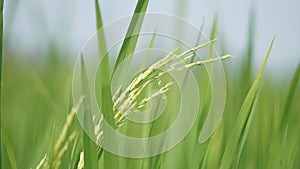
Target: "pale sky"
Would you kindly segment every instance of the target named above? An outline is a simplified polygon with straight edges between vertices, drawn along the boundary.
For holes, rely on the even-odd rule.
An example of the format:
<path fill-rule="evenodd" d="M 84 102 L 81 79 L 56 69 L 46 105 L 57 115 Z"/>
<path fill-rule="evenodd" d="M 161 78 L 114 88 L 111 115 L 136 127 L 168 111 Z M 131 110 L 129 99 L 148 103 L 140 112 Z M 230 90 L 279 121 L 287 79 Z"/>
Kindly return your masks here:
<path fill-rule="evenodd" d="M 182 17 L 198 27 L 202 23 L 202 18 L 205 18 L 205 28 L 204 33 L 208 34 L 216 11 L 219 13 L 219 34 L 218 38 L 225 41 L 228 53 L 237 57 L 242 55 L 246 51 L 248 29 L 249 11 L 251 4 L 254 4 L 256 12 L 255 59 L 256 68 L 260 65 L 271 41 L 274 35 L 278 36 L 269 62 L 268 70 L 271 74 L 275 74 L 279 77 L 293 72 L 300 60 L 300 0 L 288 0 L 284 1 L 276 0 L 216 0 L 209 1 L 199 0 L 190 0 L 182 1 L 180 5 L 174 0 L 150 0 L 148 12 L 158 12 L 175 15 Z M 94 4 L 94 0 L 10 0 L 5 2 L 5 35 L 11 37 L 9 42 L 12 47 L 16 47 L 28 55 L 33 51 L 45 48 L 48 43 L 49 39 L 54 40 L 60 47 L 70 49 L 71 57 L 76 58 L 81 48 L 85 42 L 95 31 Z M 132 14 L 137 0 L 100 0 L 104 23 L 107 24 L 119 18 Z"/>

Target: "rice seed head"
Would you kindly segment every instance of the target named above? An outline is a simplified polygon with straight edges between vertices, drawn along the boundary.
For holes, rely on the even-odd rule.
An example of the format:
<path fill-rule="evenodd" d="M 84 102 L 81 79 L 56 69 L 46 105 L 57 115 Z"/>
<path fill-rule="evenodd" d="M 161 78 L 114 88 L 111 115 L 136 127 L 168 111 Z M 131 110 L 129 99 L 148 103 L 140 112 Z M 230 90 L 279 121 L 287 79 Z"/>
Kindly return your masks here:
<path fill-rule="evenodd" d="M 142 73 L 132 81 L 132 83 L 127 87 L 129 87 L 129 91 L 133 90 L 140 82 L 144 80 L 157 70 L 158 70 L 163 66 L 169 63 L 172 58 L 174 58 L 175 54 L 179 49 L 180 48 L 176 48 L 176 49 L 169 53 L 167 56 L 160 60 L 155 63 L 149 67 L 146 71 Z"/>
<path fill-rule="evenodd" d="M 103 141 L 103 135 L 104 133 L 102 129 L 103 121 L 103 115 L 101 114 L 100 118 L 97 122 L 96 117 L 97 116 L 93 116 L 94 128 L 94 134 L 96 139 L 96 143 L 97 145 L 101 145 Z"/>
<path fill-rule="evenodd" d="M 126 89 L 119 94 L 120 90 L 120 86 L 114 96 L 120 96 L 118 97 L 113 97 L 113 103 L 114 101 L 113 110 L 114 112 L 118 112 L 114 116 L 115 122 L 117 126 L 122 126 L 125 121 L 127 116 L 131 113 L 136 112 L 135 106 L 137 105 L 137 109 L 141 109 L 152 99 L 158 96 L 166 93 L 169 89 L 173 82 L 168 83 L 159 89 L 155 92 L 154 92 L 142 99 L 141 103 L 137 103 L 137 99 L 144 89 L 156 80 L 163 76 L 167 73 L 173 71 L 179 71 L 185 69 L 189 69 L 195 66 L 199 66 L 208 63 L 229 58 L 232 56 L 228 55 L 225 55 L 221 57 L 215 58 L 211 58 L 207 60 L 199 61 L 188 63 L 188 61 L 195 56 L 195 51 L 199 49 L 203 48 L 213 43 L 216 39 L 210 41 L 190 49 L 183 52 L 177 55 L 176 56 L 176 52 L 181 48 L 177 48 L 171 52 L 165 57 L 159 60 L 150 66 L 150 67 L 133 79 Z M 168 68 L 164 71 L 161 71 L 156 74 L 155 73 L 160 70 L 165 66 Z M 158 85 L 161 85 L 161 81 L 159 81 Z"/>
<path fill-rule="evenodd" d="M 84 167 L 84 154 L 83 150 L 80 154 L 80 159 L 78 163 L 77 169 L 83 169 Z"/>
<path fill-rule="evenodd" d="M 219 60 L 223 60 L 231 57 L 231 55 L 227 54 L 221 57 L 208 59 L 209 60 L 199 61 L 192 63 L 189 64 L 184 66 L 184 68 L 190 69 L 191 68 L 195 66 L 199 66 L 204 64 L 214 62 Z"/>
<path fill-rule="evenodd" d="M 168 83 L 157 91 L 152 93 L 149 97 L 143 99 L 139 105 L 138 108 L 142 108 L 143 107 L 151 100 L 157 97 L 157 96 L 165 94 L 169 89 L 170 86 L 174 84 L 174 82 L 168 82 Z"/>
<path fill-rule="evenodd" d="M 98 145 L 102 144 L 103 140 L 103 133 L 105 132 L 101 131 L 100 131 L 96 137 L 96 144 Z"/>
<path fill-rule="evenodd" d="M 190 53 L 194 52 L 199 49 L 203 48 L 216 41 L 218 39 L 214 39 L 212 40 L 207 42 L 199 45 L 195 47 L 185 51 L 178 55 L 177 54 L 177 58 L 180 58 Z"/>
<path fill-rule="evenodd" d="M 82 104 L 84 97 L 85 96 L 81 96 L 77 104 L 72 109 L 70 113 L 67 117 L 65 124 L 64 124 L 62 132 L 60 134 L 57 142 L 54 149 L 54 154 L 58 154 L 56 153 L 61 149 L 64 144 L 64 143 L 66 140 L 68 133 L 69 129 L 71 126 L 78 111 L 81 104 Z"/>
<path fill-rule="evenodd" d="M 68 137 L 68 139 L 65 143 L 64 145 L 59 151 L 55 157 L 53 164 L 53 168 L 55 169 L 59 169 L 61 164 L 61 159 L 62 161 L 63 156 L 66 152 L 68 149 L 71 142 L 77 137 L 78 133 L 79 132 L 75 131 Z"/>

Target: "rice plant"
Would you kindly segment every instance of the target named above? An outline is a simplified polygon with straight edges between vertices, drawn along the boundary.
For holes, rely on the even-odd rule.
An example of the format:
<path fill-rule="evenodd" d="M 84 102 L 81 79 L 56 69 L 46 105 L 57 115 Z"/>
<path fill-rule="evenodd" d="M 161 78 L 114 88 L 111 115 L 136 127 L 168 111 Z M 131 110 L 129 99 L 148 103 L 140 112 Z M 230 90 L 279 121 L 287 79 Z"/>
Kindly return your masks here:
<path fill-rule="evenodd" d="M 53 49 L 49 49 L 49 59 L 40 67 L 30 66 L 26 60 L 18 60 L 14 58 L 7 58 L 2 63 L 3 16 L 1 12 L 1 60 L 0 79 L 6 82 L 0 87 L 1 103 L 1 137 L 0 166 L 4 169 L 32 168 L 39 169 L 96 169 L 100 168 L 109 169 L 128 168 L 132 169 L 155 168 L 160 169 L 187 168 L 194 169 L 217 168 L 225 169 L 236 168 L 300 168 L 300 146 L 300 126 L 298 122 L 299 114 L 300 90 L 299 86 L 300 76 L 300 62 L 290 81 L 283 84 L 275 81 L 265 72 L 269 59 L 272 55 L 273 45 L 277 43 L 274 37 L 259 71 L 253 81 L 251 77 L 252 72 L 253 58 L 254 14 L 252 10 L 246 56 L 241 63 L 241 67 L 232 67 L 231 61 L 237 58 L 225 53 L 216 58 L 214 54 L 218 47 L 218 13 L 214 17 L 209 40 L 199 45 L 202 34 L 197 35 L 197 41 L 194 47 L 186 49 L 179 47 L 147 65 L 151 57 L 151 50 L 158 38 L 156 33 L 151 37 L 146 54 L 140 65 L 142 71 L 129 80 L 129 85 L 117 86 L 117 90 L 113 91 L 111 75 L 117 74 L 118 68 L 124 60 L 132 62 L 132 54 L 136 52 L 140 37 L 132 32 L 140 32 L 143 25 L 144 15 L 134 15 L 129 24 L 125 39 L 121 43 L 113 65 L 111 53 L 100 53 L 108 49 L 104 28 L 99 0 L 94 0 L 99 53 L 104 56 L 99 68 L 100 82 L 97 86 L 101 105 L 101 115 L 91 115 L 91 93 L 88 87 L 88 65 L 82 52 L 79 58 L 82 96 L 73 104 L 72 97 L 72 76 L 73 65 L 67 61 L 59 60 L 64 55 Z M 143 138 L 155 137 L 162 131 L 167 130 L 176 119 L 178 114 L 176 108 L 180 94 L 179 89 L 174 80 L 169 76 L 169 72 L 179 72 L 184 70 L 193 72 L 198 85 L 202 107 L 198 110 L 194 125 L 185 137 L 176 146 L 165 152 L 157 155 L 138 158 L 127 157 L 113 153 L 103 148 L 107 134 L 103 127 L 106 122 L 116 131 L 125 135 Z M 220 62 L 225 65 L 225 72 L 228 84 L 226 89 L 227 95 L 224 113 L 212 136 L 202 142 L 200 135 L 208 115 L 211 96 L 211 87 L 205 66 Z M 130 120 L 130 116 L 146 109 L 156 100 L 164 97 L 168 95 L 168 102 L 176 104 L 167 105 L 164 114 L 151 124 L 139 124 Z M 151 0 L 138 0 L 134 14 L 145 13 Z M 196 56 L 199 50 L 208 52 L 206 59 L 199 60 Z M 83 118 L 85 124 L 81 124 L 77 117 L 79 110 L 86 112 Z M 92 137 L 82 126 L 86 125 L 92 128 Z M 160 145 L 165 145 L 171 138 L 164 138 Z M 3 12 L 3 0 L 1 0 L 1 9 Z M 137 147 L 124 147 L 131 150 Z M 204 21 L 199 29 L 203 30 Z M 147 145 L 152 143 L 148 140 Z"/>

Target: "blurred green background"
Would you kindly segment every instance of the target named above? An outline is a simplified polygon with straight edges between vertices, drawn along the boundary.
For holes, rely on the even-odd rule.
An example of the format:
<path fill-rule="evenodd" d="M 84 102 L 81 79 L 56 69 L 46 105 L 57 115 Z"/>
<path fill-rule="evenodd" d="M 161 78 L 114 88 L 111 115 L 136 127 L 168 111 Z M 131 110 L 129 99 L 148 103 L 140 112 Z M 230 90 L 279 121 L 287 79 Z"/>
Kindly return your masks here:
<path fill-rule="evenodd" d="M 195 141 L 198 130 L 196 126 L 184 141 L 169 152 L 163 155 L 165 168 L 199 168 L 204 165 L 204 168 L 218 168 L 231 133 L 235 120 L 251 84 L 261 64 L 273 36 L 278 35 L 264 77 L 262 88 L 256 106 L 252 109 L 255 113 L 246 139 L 244 148 L 239 157 L 239 163 L 234 165 L 238 168 L 300 168 L 300 162 L 300 133 L 300 126 L 299 122 L 300 114 L 300 92 L 299 83 L 292 84 L 293 75 L 299 63 L 300 53 L 299 43 L 300 39 L 299 1 L 274 2 L 270 1 L 213 1 L 209 2 L 192 0 L 188 1 L 169 1 L 150 1 L 147 12 L 163 12 L 183 17 L 198 27 L 205 17 L 204 32 L 210 36 L 214 17 L 218 11 L 219 21 L 217 50 L 221 53 L 230 53 L 236 57 L 225 61 L 228 91 L 225 113 L 216 133 L 209 142 L 201 145 Z M 43 156 L 48 153 L 59 134 L 67 116 L 73 106 L 71 89 L 72 76 L 75 60 L 83 44 L 95 30 L 94 3 L 83 1 L 63 1 L 11 0 L 5 2 L 4 13 L 4 53 L 2 69 L 2 131 L 4 146 L 2 158 L 3 169 L 18 168 L 35 168 Z M 104 22 L 106 24 L 120 17 L 133 13 L 136 1 L 100 1 Z M 142 159 L 129 159 L 118 157 L 114 158 L 125 163 L 122 168 L 132 168 L 138 165 Z M 67 155 L 61 168 L 68 168 L 68 157 Z M 288 127 L 281 125 L 286 114 Z M 80 125 L 76 122 L 72 128 L 80 131 Z M 158 160 L 162 157 L 154 157 L 145 160 L 152 161 Z M 202 121 L 199 117 L 199 126 Z"/>

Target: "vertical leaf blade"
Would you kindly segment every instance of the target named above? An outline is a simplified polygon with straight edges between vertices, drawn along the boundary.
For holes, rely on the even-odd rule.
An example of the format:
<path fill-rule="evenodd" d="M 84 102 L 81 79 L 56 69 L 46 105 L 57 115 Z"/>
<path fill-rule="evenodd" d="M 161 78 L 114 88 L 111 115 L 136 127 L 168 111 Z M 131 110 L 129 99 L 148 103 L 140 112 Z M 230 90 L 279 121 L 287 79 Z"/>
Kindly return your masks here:
<path fill-rule="evenodd" d="M 213 58 L 215 50 L 215 41 L 212 40 L 216 39 L 218 31 L 218 14 L 216 13 L 214 17 L 212 28 L 212 29 L 211 33 L 210 38 L 212 42 L 210 47 L 209 56 L 211 58 Z"/>
<path fill-rule="evenodd" d="M 235 161 L 234 162 L 237 153 L 236 153 L 241 141 L 243 135 L 248 133 L 243 133 L 244 129 L 246 125 L 254 103 L 255 98 L 257 94 L 263 74 L 264 71 L 269 57 L 275 40 L 275 37 L 274 37 L 267 53 L 263 63 L 257 76 L 248 93 L 243 103 L 232 131 L 231 137 L 230 137 L 224 153 L 223 156 L 220 167 L 222 169 L 227 169 L 231 168 Z"/>
<path fill-rule="evenodd" d="M 83 116 L 84 116 L 83 124 L 86 128 L 86 125 L 89 125 L 90 128 L 94 126 L 90 126 L 91 125 L 93 124 L 90 116 L 91 112 L 90 114 L 91 109 L 89 85 L 88 81 L 88 77 L 86 67 L 84 60 L 83 55 L 81 55 L 81 73 L 82 91 L 84 95 L 85 98 L 83 103 L 84 107 L 84 112 Z M 84 168 L 94 169 L 98 169 L 97 152 L 97 146 L 90 138 L 84 130 L 83 134 L 83 138 L 84 156 Z"/>
<path fill-rule="evenodd" d="M 140 32 L 144 18 L 144 15 L 141 13 L 145 13 L 149 2 L 149 0 L 139 0 L 136 6 L 134 13 L 135 14 L 132 19 L 127 32 L 120 51 L 115 65 L 114 70 L 115 71 L 118 65 L 127 57 L 132 54 L 135 50 L 138 38 L 138 33 Z"/>
<path fill-rule="evenodd" d="M 17 165 L 14 153 L 12 148 L 6 135 L 4 135 L 1 131 L 3 142 L 5 144 L 3 144 L 5 148 L 7 153 L 7 157 L 9 161 L 11 169 L 17 169 Z"/>
<path fill-rule="evenodd" d="M 283 130 L 287 126 L 287 122 L 290 115 L 290 111 L 293 101 L 293 100 L 297 86 L 298 82 L 299 84 L 300 76 L 300 63 L 299 63 L 297 68 L 294 74 L 292 81 L 290 85 L 288 94 L 285 105 L 282 120 L 281 127 Z"/>

